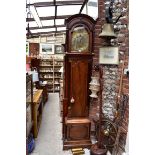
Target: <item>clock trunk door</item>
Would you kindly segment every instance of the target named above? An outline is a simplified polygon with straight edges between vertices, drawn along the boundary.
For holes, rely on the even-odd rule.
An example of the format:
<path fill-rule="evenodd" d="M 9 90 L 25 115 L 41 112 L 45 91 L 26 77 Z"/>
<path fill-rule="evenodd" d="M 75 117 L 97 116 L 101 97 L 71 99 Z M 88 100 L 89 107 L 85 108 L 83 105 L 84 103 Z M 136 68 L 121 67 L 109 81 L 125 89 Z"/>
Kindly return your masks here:
<path fill-rule="evenodd" d="M 89 71 L 91 66 L 90 65 L 90 61 L 87 60 L 89 59 L 82 59 L 82 60 L 75 58 L 77 59 L 70 59 L 69 62 L 70 77 L 68 83 L 69 84 L 68 88 L 70 93 L 68 94 L 69 100 L 70 109 L 69 110 L 68 117 L 86 117 L 88 116 L 88 112 L 89 92 L 88 93 L 89 87 L 88 89 L 90 79 L 89 78 Z"/>

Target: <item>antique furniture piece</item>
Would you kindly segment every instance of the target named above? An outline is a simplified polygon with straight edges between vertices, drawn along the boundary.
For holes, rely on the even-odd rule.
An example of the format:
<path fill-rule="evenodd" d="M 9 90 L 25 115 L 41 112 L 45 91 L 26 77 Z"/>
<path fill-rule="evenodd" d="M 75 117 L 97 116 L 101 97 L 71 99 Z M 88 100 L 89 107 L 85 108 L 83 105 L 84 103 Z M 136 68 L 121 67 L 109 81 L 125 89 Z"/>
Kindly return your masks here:
<path fill-rule="evenodd" d="M 39 71 L 40 59 L 35 58 L 31 58 L 31 69 L 32 71 L 35 67 L 38 73 Z"/>
<path fill-rule="evenodd" d="M 33 126 L 33 132 L 34 138 L 37 138 L 38 133 L 42 117 L 43 107 L 42 95 L 43 91 L 42 89 L 38 89 L 34 94 L 33 98 L 32 109 Z"/>
<path fill-rule="evenodd" d="M 43 91 L 43 103 L 45 106 L 45 104 L 48 100 L 48 95 L 47 84 L 43 83 L 39 83 L 39 87 L 38 85 L 37 89 L 42 89 Z"/>
<path fill-rule="evenodd" d="M 95 21 L 91 17 L 87 15 L 81 14 L 77 14 L 70 17 L 65 21 L 67 29 L 66 36 L 66 53 L 64 59 L 64 87 L 63 110 L 63 145 L 63 149 L 82 147 L 82 148 L 91 146 L 90 133 L 90 127 L 91 123 L 88 117 L 89 115 L 89 108 L 90 96 L 89 84 L 91 80 L 91 76 L 93 51 L 93 33 Z"/>

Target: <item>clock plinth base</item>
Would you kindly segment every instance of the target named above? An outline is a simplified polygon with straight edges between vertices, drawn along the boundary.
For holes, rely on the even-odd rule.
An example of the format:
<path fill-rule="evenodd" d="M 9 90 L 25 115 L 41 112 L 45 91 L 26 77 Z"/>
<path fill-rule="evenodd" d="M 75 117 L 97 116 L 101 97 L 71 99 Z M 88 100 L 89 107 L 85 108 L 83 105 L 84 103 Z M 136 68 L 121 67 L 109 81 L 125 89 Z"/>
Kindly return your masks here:
<path fill-rule="evenodd" d="M 65 142 L 64 140 L 63 146 L 63 150 L 66 150 L 76 148 L 91 148 L 92 143 L 91 142 L 90 140 L 82 140 L 70 141 L 66 140 Z"/>
<path fill-rule="evenodd" d="M 87 118 L 75 118 L 71 119 L 70 117 L 70 119 L 66 118 L 65 123 L 66 129 L 65 133 L 66 131 L 66 136 L 64 141 L 63 142 L 63 148 L 64 150 L 68 149 L 81 147 L 82 148 L 90 148 L 92 144 L 90 138 L 90 120 Z"/>

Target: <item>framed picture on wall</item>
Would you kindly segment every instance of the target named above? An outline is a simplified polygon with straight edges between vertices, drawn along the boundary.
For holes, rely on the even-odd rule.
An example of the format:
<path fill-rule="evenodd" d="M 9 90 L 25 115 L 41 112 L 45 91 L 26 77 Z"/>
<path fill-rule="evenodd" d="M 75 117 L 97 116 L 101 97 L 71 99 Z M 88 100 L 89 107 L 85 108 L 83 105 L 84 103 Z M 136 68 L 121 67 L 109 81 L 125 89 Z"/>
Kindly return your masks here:
<path fill-rule="evenodd" d="M 55 54 L 63 54 L 64 52 L 63 46 L 61 45 L 55 45 Z"/>
<path fill-rule="evenodd" d="M 40 43 L 40 53 L 43 54 L 54 54 L 54 44 L 46 43 Z"/>
<path fill-rule="evenodd" d="M 101 47 L 99 50 L 99 64 L 108 64 L 115 65 L 119 64 L 119 56 L 118 47 Z"/>

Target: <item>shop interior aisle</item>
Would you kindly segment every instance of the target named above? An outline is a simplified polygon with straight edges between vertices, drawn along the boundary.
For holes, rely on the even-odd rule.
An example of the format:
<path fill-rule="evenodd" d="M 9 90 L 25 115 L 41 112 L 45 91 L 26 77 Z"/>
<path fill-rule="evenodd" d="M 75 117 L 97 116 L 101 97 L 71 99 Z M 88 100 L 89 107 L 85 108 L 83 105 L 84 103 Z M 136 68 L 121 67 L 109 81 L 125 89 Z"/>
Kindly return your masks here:
<path fill-rule="evenodd" d="M 62 126 L 60 113 L 59 94 L 60 93 L 49 93 L 49 96 L 48 101 L 45 105 L 43 111 L 42 120 L 38 135 L 38 136 L 35 140 L 35 148 L 31 154 L 29 155 L 72 155 L 71 150 L 65 151 L 62 150 L 63 145 L 62 144 Z"/>

